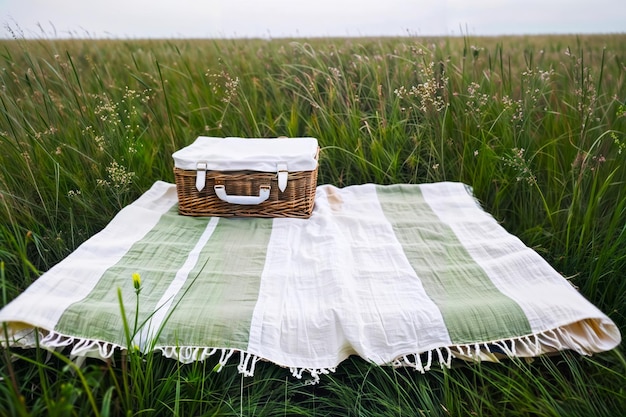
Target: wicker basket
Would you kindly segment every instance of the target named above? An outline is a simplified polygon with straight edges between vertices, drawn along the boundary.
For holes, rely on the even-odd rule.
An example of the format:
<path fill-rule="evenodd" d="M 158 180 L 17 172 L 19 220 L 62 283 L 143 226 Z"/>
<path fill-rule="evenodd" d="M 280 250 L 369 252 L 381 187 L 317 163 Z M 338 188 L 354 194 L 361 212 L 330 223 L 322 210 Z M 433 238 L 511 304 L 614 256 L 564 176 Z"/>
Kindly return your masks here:
<path fill-rule="evenodd" d="M 318 167 L 316 163 L 315 169 L 308 171 L 297 171 L 265 172 L 249 170 L 237 170 L 229 171 L 174 168 L 176 187 L 179 201 L 178 208 L 180 214 L 189 216 L 250 217 L 280 217 L 309 218 L 313 209 L 317 182 Z M 316 148 L 315 163 L 318 158 L 320 148 Z M 278 176 L 282 176 L 281 182 Z"/>

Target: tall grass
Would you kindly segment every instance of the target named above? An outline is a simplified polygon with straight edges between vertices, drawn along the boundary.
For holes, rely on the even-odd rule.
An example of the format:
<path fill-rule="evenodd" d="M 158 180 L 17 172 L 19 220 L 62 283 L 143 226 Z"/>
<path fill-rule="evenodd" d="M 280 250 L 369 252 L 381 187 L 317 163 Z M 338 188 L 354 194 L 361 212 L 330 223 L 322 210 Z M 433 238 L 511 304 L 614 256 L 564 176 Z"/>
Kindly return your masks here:
<path fill-rule="evenodd" d="M 111 220 L 113 215 L 158 180 L 173 181 L 171 153 L 200 135 L 261 137 L 286 136 L 317 136 L 322 147 L 319 182 L 336 184 L 461 181 L 471 185 L 485 209 L 544 257 L 618 324 L 623 334 L 626 326 L 626 177 L 626 36 L 622 35 L 553 37 L 246 40 L 177 40 L 143 41 L 14 39 L 0 42 L 0 247 L 3 305 Z M 442 415 L 621 415 L 626 409 L 626 364 L 620 350 L 585 359 L 568 353 L 530 363 L 476 364 L 422 374 L 373 366 L 352 358 L 314 388 L 292 379 L 286 371 L 268 364 L 258 366 L 255 378 L 241 378 L 230 365 L 218 373 L 211 361 L 184 366 L 151 354 L 141 356 L 131 351 L 110 363 L 90 362 L 78 369 L 61 354 L 3 349 L 0 372 L 0 409 L 11 415 Z"/>

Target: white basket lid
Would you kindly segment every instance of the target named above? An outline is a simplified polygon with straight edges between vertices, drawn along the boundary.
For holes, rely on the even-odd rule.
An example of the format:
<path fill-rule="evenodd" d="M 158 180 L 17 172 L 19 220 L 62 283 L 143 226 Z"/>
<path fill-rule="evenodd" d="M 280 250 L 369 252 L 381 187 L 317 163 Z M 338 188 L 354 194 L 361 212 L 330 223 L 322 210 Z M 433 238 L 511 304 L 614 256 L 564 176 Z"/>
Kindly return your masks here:
<path fill-rule="evenodd" d="M 233 137 L 221 138 L 200 136 L 192 144 L 173 153 L 175 167 L 186 170 L 196 170 L 198 163 L 206 163 L 206 170 L 228 171 L 250 170 L 264 172 L 277 172 L 277 164 L 286 164 L 288 171 L 293 172 L 315 170 L 318 163 L 316 157 L 318 150 L 318 139 L 308 137 L 300 138 L 243 138 Z"/>

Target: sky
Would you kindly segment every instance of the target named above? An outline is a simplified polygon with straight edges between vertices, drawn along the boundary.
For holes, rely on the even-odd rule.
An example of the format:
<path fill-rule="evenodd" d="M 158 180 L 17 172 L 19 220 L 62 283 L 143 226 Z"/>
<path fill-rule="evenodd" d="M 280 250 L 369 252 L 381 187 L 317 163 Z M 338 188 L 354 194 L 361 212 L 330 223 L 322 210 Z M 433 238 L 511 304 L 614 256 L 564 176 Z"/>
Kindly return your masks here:
<path fill-rule="evenodd" d="M 0 0 L 0 37 L 53 38 L 98 38 L 121 39 L 154 38 L 249 38 L 377 36 L 449 36 L 468 35 L 483 36 L 541 34 L 626 33 L 626 0 L 305 0 L 16 0 Z"/>

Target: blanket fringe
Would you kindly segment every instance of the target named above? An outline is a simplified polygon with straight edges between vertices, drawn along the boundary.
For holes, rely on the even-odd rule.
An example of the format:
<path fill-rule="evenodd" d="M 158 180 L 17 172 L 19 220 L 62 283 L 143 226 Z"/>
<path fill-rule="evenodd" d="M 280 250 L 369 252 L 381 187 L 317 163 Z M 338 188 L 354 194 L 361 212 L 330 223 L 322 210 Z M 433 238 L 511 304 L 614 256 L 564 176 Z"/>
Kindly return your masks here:
<path fill-rule="evenodd" d="M 592 324 L 583 321 L 537 333 L 511 338 L 483 342 L 434 347 L 428 350 L 401 355 L 387 364 L 397 367 L 410 367 L 422 373 L 428 372 L 436 361 L 441 367 L 451 368 L 452 359 L 499 362 L 503 358 L 523 357 L 528 358 L 569 349 L 583 355 L 589 355 L 596 352 L 583 342 L 593 335 L 594 329 Z M 0 340 L 0 345 L 6 345 L 7 340 L 10 346 L 25 348 L 41 347 L 51 351 L 69 350 L 70 359 L 79 365 L 88 357 L 107 360 L 112 358 L 116 350 L 126 351 L 126 346 L 98 340 L 68 336 L 57 332 L 33 328 L 21 329 L 11 332 Z M 165 357 L 175 359 L 183 363 L 190 363 L 204 360 L 219 353 L 219 359 L 214 371 L 219 372 L 229 362 L 235 353 L 239 353 L 238 372 L 247 377 L 253 377 L 256 366 L 259 361 L 268 359 L 240 349 L 185 346 L 157 346 L 153 349 L 161 352 Z M 317 384 L 322 376 L 335 371 L 335 367 L 322 368 L 300 367 L 289 367 L 292 376 L 300 380 L 307 375 L 311 377 L 305 380 L 305 384 Z"/>
<path fill-rule="evenodd" d="M 105 360 L 110 359 L 113 355 L 116 349 L 123 349 L 122 346 L 112 343 L 94 339 L 82 338 L 69 336 L 53 331 L 47 331 L 35 328 L 28 328 L 16 332 L 10 336 L 10 346 L 25 348 L 33 348 L 38 346 L 51 351 L 59 351 L 67 348 L 71 348 L 69 353 L 70 359 L 80 365 L 86 357 L 90 357 Z"/>
<path fill-rule="evenodd" d="M 548 353 L 552 353 L 566 349 L 570 349 L 582 355 L 588 355 L 593 354 L 569 332 L 561 327 L 546 331 L 512 338 L 477 343 L 457 344 L 449 346 L 437 347 L 427 351 L 400 356 L 390 363 L 393 367 L 409 367 L 423 373 L 431 369 L 434 355 L 437 354 L 437 361 L 441 367 L 450 368 L 453 358 L 477 362 L 482 361 L 498 362 L 503 358 L 512 358 L 517 357 L 530 358 Z"/>
<path fill-rule="evenodd" d="M 247 352 L 241 351 L 240 354 L 240 362 L 238 366 L 238 371 L 245 376 L 252 377 L 254 374 L 256 364 L 261 358 L 256 355 Z"/>
<path fill-rule="evenodd" d="M 303 379 L 303 372 L 308 372 L 311 377 L 311 379 L 305 381 L 305 385 L 314 385 L 320 382 L 320 375 L 326 375 L 332 372 L 335 372 L 336 368 L 335 367 L 325 368 L 304 368 L 290 367 L 290 370 L 293 376 L 298 379 Z"/>
<path fill-rule="evenodd" d="M 436 360 L 443 369 L 444 366 L 450 368 L 453 354 L 449 347 L 445 346 L 426 351 L 426 352 L 404 355 L 391 363 L 395 367 L 411 367 L 423 374 L 431 369 L 434 357 L 433 356 L 435 353 L 437 356 Z"/>

